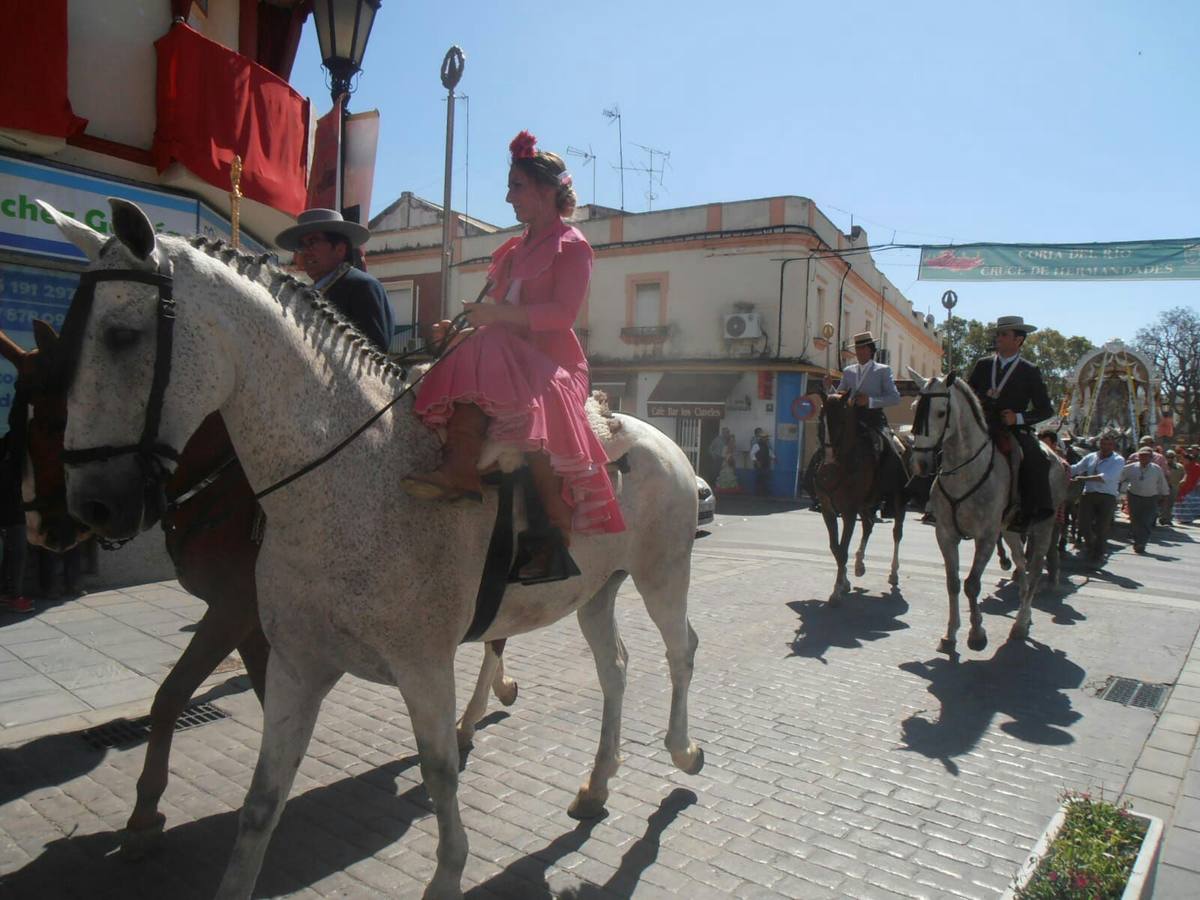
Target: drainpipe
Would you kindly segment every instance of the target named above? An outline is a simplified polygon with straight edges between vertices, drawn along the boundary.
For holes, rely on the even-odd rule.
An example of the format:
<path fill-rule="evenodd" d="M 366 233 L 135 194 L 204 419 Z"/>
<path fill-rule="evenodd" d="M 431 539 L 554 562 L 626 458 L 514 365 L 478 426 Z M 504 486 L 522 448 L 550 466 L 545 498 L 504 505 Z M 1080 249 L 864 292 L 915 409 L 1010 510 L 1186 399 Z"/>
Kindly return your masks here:
<path fill-rule="evenodd" d="M 782 330 L 784 301 L 784 274 L 786 266 L 789 262 L 802 260 L 806 262 L 804 297 L 804 333 L 802 347 L 798 357 L 803 358 L 806 352 L 808 336 L 807 332 L 808 322 L 811 260 L 817 251 L 812 250 L 807 257 L 792 257 L 780 259 L 781 265 L 779 285 L 778 319 L 777 324 L 777 346 L 775 360 L 781 359 Z"/>

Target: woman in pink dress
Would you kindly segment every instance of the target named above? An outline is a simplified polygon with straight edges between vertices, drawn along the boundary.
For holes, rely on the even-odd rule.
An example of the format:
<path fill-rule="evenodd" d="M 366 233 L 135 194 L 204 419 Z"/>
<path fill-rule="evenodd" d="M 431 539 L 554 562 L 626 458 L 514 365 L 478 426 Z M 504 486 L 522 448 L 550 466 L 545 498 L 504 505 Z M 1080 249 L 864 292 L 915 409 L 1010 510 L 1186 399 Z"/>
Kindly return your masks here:
<path fill-rule="evenodd" d="M 536 148 L 536 139 L 523 131 L 510 144 L 512 158 L 506 199 L 526 231 L 501 245 L 493 254 L 488 276 L 490 303 L 467 304 L 465 314 L 474 330 L 437 363 L 422 382 L 414 408 L 430 427 L 444 426 L 447 432 L 443 463 L 436 471 L 408 476 L 402 484 L 410 494 L 427 499 L 451 500 L 480 494 L 478 462 L 484 435 L 522 448 L 551 523 L 569 544 L 569 533 L 620 532 L 625 527 L 606 469 L 606 453 L 591 429 L 583 407 L 590 391 L 587 361 L 572 327 L 588 292 L 593 253 L 582 233 L 562 220 L 576 208 L 575 195 L 562 158 Z M 535 577 L 547 561 L 536 557 L 521 573 L 522 578 Z"/>

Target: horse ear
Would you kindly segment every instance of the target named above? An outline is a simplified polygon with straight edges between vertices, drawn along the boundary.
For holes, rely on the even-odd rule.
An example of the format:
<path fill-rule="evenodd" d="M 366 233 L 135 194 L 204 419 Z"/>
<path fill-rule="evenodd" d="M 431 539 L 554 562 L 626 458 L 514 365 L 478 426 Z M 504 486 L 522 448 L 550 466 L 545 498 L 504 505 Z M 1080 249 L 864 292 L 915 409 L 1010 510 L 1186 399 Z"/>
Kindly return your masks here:
<path fill-rule="evenodd" d="M 153 225 L 143 211 L 135 204 L 119 198 L 109 197 L 108 200 L 112 213 L 113 234 L 140 260 L 148 260 L 155 249 L 156 237 Z"/>
<path fill-rule="evenodd" d="M 57 345 L 58 341 L 58 335 L 54 328 L 46 321 L 39 319 L 33 319 L 33 329 L 36 346 L 44 353 L 51 353 Z"/>
<path fill-rule="evenodd" d="M 25 357 L 28 352 L 18 344 L 4 332 L 0 329 L 0 356 L 2 356 L 19 369 Z"/>
<path fill-rule="evenodd" d="M 952 386 L 958 377 L 958 373 L 952 370 L 946 377 L 945 386 L 948 388 Z"/>
<path fill-rule="evenodd" d="M 923 390 L 928 383 L 928 379 L 924 377 L 910 366 L 907 366 L 907 370 L 914 382 L 917 384 L 918 388 Z"/>
<path fill-rule="evenodd" d="M 89 259 L 95 262 L 98 258 L 105 239 L 103 235 L 86 225 L 60 212 L 56 208 L 38 198 L 35 202 L 60 230 L 66 238 L 83 252 Z"/>

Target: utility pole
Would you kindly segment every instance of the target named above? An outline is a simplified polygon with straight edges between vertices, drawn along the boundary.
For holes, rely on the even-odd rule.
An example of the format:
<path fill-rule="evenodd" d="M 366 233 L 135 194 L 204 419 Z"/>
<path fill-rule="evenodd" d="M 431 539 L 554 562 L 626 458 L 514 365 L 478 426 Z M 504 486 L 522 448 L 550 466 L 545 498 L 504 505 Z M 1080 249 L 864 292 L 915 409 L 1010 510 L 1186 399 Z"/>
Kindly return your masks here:
<path fill-rule="evenodd" d="M 448 92 L 445 153 L 443 220 L 441 264 L 441 308 L 443 318 L 447 315 L 449 299 L 449 273 L 451 254 L 452 217 L 451 200 L 455 89 L 461 78 L 465 67 L 465 57 L 461 49 L 456 45 L 450 48 L 445 55 L 441 68 L 441 82 Z"/>

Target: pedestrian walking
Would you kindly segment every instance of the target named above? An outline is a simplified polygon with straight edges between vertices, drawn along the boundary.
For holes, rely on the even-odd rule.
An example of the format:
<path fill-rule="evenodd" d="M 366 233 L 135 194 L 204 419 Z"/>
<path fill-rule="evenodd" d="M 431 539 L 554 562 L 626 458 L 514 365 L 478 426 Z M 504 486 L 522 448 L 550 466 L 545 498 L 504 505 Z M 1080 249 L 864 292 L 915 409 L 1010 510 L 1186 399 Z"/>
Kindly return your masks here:
<path fill-rule="evenodd" d="M 768 438 L 763 428 L 755 428 L 751 448 L 751 460 L 755 475 L 755 493 L 759 496 L 767 496 L 770 473 L 773 457 Z"/>
<path fill-rule="evenodd" d="M 1175 509 L 1175 517 L 1180 524 L 1192 524 L 1200 514 L 1200 446 L 1191 445 L 1184 450 L 1182 463 L 1186 474 L 1180 485 L 1178 498 Z"/>
<path fill-rule="evenodd" d="M 1106 555 L 1108 538 L 1116 508 L 1121 474 L 1125 465 L 1125 459 L 1116 452 L 1116 435 L 1108 433 L 1101 436 L 1098 451 L 1088 454 L 1071 467 L 1072 476 L 1085 483 L 1079 503 L 1079 528 L 1084 541 L 1086 562 L 1093 567 L 1102 567 Z"/>
<path fill-rule="evenodd" d="M 1169 487 L 1163 470 L 1152 461 L 1153 448 L 1143 446 L 1139 450 L 1136 463 L 1127 464 L 1122 471 L 1119 486 L 1127 495 L 1132 539 L 1135 553 L 1144 554 L 1157 519 L 1160 501 L 1169 493 Z"/>
<path fill-rule="evenodd" d="M 1179 495 L 1180 487 L 1186 474 L 1186 469 L 1178 460 L 1176 451 L 1168 450 L 1165 455 L 1168 467 L 1165 472 L 1170 491 L 1167 497 L 1163 499 L 1160 510 L 1160 525 L 1171 526 L 1174 522 L 1174 507 Z"/>
<path fill-rule="evenodd" d="M 708 470 L 704 477 L 713 485 L 717 484 L 725 459 L 727 446 L 732 438 L 732 433 L 728 427 L 722 427 L 719 433 L 713 438 L 708 448 Z"/>

